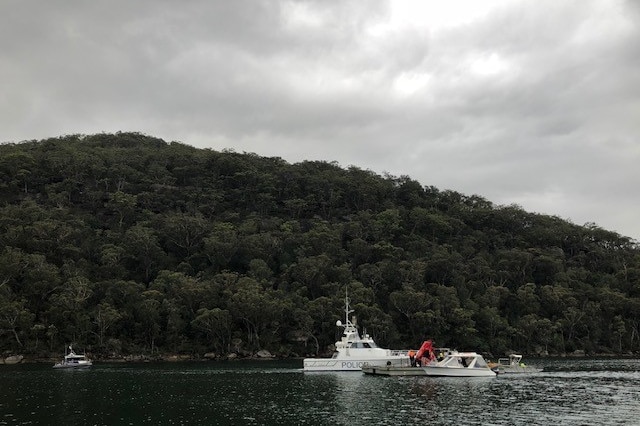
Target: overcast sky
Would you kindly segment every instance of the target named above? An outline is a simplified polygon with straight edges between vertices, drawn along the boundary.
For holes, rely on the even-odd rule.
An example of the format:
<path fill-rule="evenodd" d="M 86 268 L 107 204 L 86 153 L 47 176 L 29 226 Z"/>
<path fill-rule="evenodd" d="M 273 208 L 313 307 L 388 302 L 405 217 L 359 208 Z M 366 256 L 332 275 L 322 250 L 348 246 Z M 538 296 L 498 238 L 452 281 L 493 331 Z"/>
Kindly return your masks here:
<path fill-rule="evenodd" d="M 555 215 L 581 225 L 590 222 L 640 241 L 640 0 L 432 0 L 399 1 L 159 0 L 60 1 L 4 0 L 0 1 L 0 142 L 14 142 L 80 133 L 134 131 L 200 148 L 225 149 L 280 157 L 291 163 L 306 160 L 337 161 L 343 168 L 352 165 L 381 174 L 407 175 L 425 185 L 479 195 L 498 205 L 518 204 L 527 211 Z"/>

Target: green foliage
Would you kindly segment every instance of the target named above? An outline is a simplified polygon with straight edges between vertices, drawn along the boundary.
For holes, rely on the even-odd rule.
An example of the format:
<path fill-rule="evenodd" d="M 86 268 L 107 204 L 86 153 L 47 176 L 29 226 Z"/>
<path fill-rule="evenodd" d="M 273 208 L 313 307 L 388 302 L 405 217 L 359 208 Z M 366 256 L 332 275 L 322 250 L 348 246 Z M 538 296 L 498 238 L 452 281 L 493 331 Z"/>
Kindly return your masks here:
<path fill-rule="evenodd" d="M 76 342 L 99 353 L 221 353 L 267 349 L 289 355 L 323 354 L 336 339 L 336 320 L 343 320 L 343 296 L 347 287 L 361 327 L 386 347 L 417 347 L 424 338 L 435 338 L 438 345 L 482 350 L 498 354 L 510 350 L 556 354 L 576 350 L 627 353 L 640 350 L 640 253 L 636 242 L 592 224 L 579 226 L 556 217 L 529 213 L 517 206 L 496 206 L 482 198 L 422 185 L 406 176 L 396 177 L 322 161 L 307 161 L 295 164 L 254 154 L 203 150 L 134 133 L 67 136 L 0 146 L 0 350 L 36 353 Z"/>

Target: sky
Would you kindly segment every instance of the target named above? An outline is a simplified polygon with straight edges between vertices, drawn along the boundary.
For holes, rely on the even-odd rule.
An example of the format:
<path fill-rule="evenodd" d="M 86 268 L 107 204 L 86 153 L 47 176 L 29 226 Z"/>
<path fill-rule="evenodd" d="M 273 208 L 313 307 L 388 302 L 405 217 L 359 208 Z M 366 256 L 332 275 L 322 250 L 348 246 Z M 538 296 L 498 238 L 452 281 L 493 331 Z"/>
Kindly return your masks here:
<path fill-rule="evenodd" d="M 590 223 L 638 241 L 640 233 L 640 1 L 632 0 L 232 0 L 91 0 L 4 0 L 0 1 L 0 142 L 16 142 L 68 135 L 133 131 L 202 148 L 249 152 L 294 163 L 306 160 L 336 162 L 343 167 L 354 166 L 381 174 L 408 176 L 424 185 L 483 197 L 498 206 L 516 204 L 528 211 L 557 216 L 579 225 Z"/>

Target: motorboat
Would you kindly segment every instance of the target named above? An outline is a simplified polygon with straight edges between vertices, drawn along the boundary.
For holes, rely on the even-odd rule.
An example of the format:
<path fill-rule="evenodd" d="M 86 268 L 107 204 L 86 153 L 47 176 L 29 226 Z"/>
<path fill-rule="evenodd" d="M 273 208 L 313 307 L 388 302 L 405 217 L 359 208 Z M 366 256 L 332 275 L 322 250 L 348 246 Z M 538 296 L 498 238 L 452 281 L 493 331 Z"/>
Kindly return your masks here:
<path fill-rule="evenodd" d="M 73 349 L 71 345 L 68 347 L 69 351 L 67 354 L 65 349 L 65 355 L 62 361 L 55 364 L 52 368 L 86 368 L 92 366 L 92 361 L 87 358 L 85 354 L 76 354 Z"/>
<path fill-rule="evenodd" d="M 372 337 L 364 332 L 361 337 L 356 324 L 356 317 L 349 318 L 349 315 L 354 311 L 350 309 L 350 301 L 347 294 L 345 298 L 345 322 L 338 320 L 336 326 L 343 329 L 341 340 L 335 342 L 335 351 L 331 358 L 304 358 L 303 363 L 303 371 L 307 372 L 328 371 L 356 371 L 361 372 L 363 366 L 376 367 L 381 366 L 410 367 L 410 360 L 407 350 L 397 350 L 385 349 L 378 346 Z"/>
<path fill-rule="evenodd" d="M 516 354 L 512 354 L 505 358 L 499 358 L 497 363 L 491 368 L 499 374 L 513 374 L 534 373 L 541 372 L 543 368 L 539 368 L 526 365 L 522 360 L 523 355 Z"/>
<path fill-rule="evenodd" d="M 387 365 L 381 366 L 364 364 L 362 368 L 363 373 L 369 375 L 396 376 L 423 376 L 427 375 L 426 371 L 421 367 L 423 366 L 438 362 L 438 359 L 442 359 L 452 351 L 448 348 L 434 348 L 432 340 L 425 340 L 422 344 L 418 351 L 414 353 L 412 349 L 409 352 L 410 366 L 400 365 L 402 366 Z"/>
<path fill-rule="evenodd" d="M 496 372 L 492 370 L 482 356 L 475 352 L 463 352 L 451 351 L 440 361 L 430 363 L 421 367 L 428 376 L 442 376 L 465 377 L 496 377 Z"/>

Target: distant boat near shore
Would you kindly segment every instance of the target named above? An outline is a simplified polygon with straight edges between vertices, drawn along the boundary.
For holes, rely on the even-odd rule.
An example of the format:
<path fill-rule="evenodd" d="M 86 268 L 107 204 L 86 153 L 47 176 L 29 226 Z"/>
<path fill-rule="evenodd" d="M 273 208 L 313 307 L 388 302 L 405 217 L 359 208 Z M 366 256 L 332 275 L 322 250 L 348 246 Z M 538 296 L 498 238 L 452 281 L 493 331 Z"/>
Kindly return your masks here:
<path fill-rule="evenodd" d="M 526 365 L 522 360 L 523 355 L 516 354 L 512 354 L 507 358 L 499 358 L 497 363 L 490 364 L 490 368 L 499 374 L 512 374 L 535 373 L 540 372 L 544 369 L 540 368 Z"/>
<path fill-rule="evenodd" d="M 52 368 L 86 368 L 92 366 L 92 361 L 87 358 L 85 354 L 76 354 L 73 350 L 71 344 L 68 348 L 70 353 L 66 353 L 65 349 L 65 355 L 62 361 L 55 364 Z"/>

